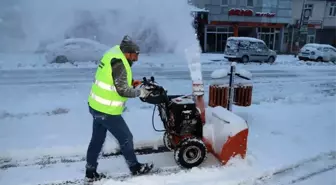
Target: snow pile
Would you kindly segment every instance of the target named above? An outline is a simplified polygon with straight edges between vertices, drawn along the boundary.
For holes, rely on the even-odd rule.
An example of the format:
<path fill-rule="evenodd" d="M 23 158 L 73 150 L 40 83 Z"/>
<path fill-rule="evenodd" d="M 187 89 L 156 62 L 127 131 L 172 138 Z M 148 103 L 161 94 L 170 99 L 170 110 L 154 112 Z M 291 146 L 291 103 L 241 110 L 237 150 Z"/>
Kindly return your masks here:
<path fill-rule="evenodd" d="M 234 136 L 240 132 L 248 128 L 247 125 L 246 121 L 237 115 L 233 113 L 222 107 L 219 106 L 214 108 L 210 108 L 210 107 L 206 109 L 206 118 L 207 118 L 205 126 L 204 124 L 203 132 L 204 136 L 207 140 L 211 142 L 213 148 L 215 153 L 220 154 L 222 150 L 223 145 L 227 142 L 228 138 Z"/>
<path fill-rule="evenodd" d="M 228 73 L 229 73 L 227 69 L 223 68 L 224 69 L 220 69 L 214 70 L 211 74 L 211 78 L 212 78 L 214 79 L 227 77 Z"/>
<path fill-rule="evenodd" d="M 48 0 L 33 0 L 29 1 L 19 0 L 15 0 L 10 2 L 6 1 L 0 3 L 0 18 L 2 21 L 0 24 L 0 52 L 19 51 L 35 51 L 41 43 L 45 43 L 59 41 L 65 38 L 74 37 L 88 38 L 109 45 L 119 44 L 121 39 L 125 34 L 129 34 L 141 43 L 142 51 L 146 52 L 151 51 L 160 51 L 164 52 L 173 51 L 183 51 L 192 43 L 196 43 L 196 38 L 194 29 L 192 25 L 193 18 L 190 11 L 194 10 L 195 8 L 187 4 L 187 1 L 174 0 L 168 1 L 144 0 L 140 1 L 136 0 L 115 1 L 101 0 L 94 1 L 84 0 L 78 0 L 70 1 L 62 0 L 58 1 Z"/>

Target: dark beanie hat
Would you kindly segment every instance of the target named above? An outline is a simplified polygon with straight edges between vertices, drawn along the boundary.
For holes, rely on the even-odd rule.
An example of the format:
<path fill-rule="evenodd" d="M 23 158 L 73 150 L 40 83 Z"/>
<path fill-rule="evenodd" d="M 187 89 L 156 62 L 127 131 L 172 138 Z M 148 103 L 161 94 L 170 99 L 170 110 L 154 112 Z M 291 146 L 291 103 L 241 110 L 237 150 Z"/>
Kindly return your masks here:
<path fill-rule="evenodd" d="M 140 51 L 140 49 L 138 45 L 132 40 L 130 36 L 126 35 L 125 37 L 124 35 L 122 42 L 121 40 L 120 48 L 122 52 L 127 53 L 139 53 Z"/>

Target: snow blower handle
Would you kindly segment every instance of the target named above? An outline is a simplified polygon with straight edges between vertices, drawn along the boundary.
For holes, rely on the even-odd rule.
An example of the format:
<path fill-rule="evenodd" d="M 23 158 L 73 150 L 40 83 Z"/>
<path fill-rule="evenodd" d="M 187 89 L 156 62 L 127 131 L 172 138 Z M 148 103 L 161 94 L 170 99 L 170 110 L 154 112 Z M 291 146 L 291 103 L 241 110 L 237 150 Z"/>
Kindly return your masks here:
<path fill-rule="evenodd" d="M 150 92 L 146 98 L 141 98 L 139 99 L 143 102 L 146 102 L 152 104 L 159 104 L 163 102 L 167 101 L 167 97 L 166 90 L 161 86 L 156 83 L 154 77 L 152 76 L 149 81 L 146 77 L 143 77 L 142 85 L 140 85 Z"/>

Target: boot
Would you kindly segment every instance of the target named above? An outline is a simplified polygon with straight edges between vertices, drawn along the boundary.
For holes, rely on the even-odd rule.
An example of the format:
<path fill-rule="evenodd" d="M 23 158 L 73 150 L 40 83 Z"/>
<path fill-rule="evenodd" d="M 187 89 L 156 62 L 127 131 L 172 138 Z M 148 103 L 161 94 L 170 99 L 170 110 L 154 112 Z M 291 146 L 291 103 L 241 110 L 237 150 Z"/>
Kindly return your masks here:
<path fill-rule="evenodd" d="M 85 184 L 91 184 L 96 181 L 98 181 L 104 178 L 106 178 L 106 175 L 105 175 L 101 173 L 97 173 L 96 169 L 86 169 L 85 182 Z"/>
<path fill-rule="evenodd" d="M 137 165 L 130 167 L 130 172 L 131 170 L 132 175 L 141 175 L 149 173 L 153 168 L 155 166 L 151 163 L 147 163 L 141 164 L 143 163 L 138 163 Z"/>

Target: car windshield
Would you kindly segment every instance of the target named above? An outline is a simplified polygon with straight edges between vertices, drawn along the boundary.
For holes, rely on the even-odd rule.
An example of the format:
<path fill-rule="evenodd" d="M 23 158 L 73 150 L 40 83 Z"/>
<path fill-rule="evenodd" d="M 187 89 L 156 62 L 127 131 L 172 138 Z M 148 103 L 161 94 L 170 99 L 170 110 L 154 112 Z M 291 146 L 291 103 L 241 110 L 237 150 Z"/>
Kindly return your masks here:
<path fill-rule="evenodd" d="M 238 46 L 237 41 L 238 40 L 236 40 L 230 39 L 232 40 L 227 40 L 227 41 L 226 45 L 227 49 L 237 49 Z"/>

